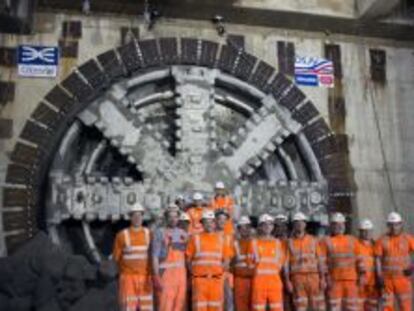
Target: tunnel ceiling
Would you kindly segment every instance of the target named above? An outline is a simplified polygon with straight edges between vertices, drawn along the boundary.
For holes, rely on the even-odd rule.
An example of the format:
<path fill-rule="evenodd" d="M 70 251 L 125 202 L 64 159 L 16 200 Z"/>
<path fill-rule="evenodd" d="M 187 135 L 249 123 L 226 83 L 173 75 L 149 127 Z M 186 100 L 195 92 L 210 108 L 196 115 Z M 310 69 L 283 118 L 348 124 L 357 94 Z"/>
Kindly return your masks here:
<path fill-rule="evenodd" d="M 404 41 L 410 46 L 414 38 L 414 27 L 408 23 L 404 24 L 378 21 L 366 21 L 355 18 L 312 14 L 301 12 L 272 9 L 253 8 L 235 5 L 236 1 L 232 0 L 221 1 L 215 0 L 198 1 L 184 0 L 159 0 L 150 2 L 151 7 L 161 12 L 161 17 L 209 21 L 217 14 L 222 15 L 226 23 L 287 29 L 316 32 L 324 35 L 342 34 L 360 37 L 366 37 L 381 38 Z M 138 17 L 143 15 L 145 5 L 144 1 L 139 2 L 131 0 L 120 1 L 100 0 L 91 2 L 91 13 L 113 13 Z M 37 5 L 40 12 L 60 12 L 64 10 L 80 13 L 82 8 L 81 2 L 61 0 L 40 0 Z"/>
<path fill-rule="evenodd" d="M 341 188 L 332 177 L 338 174 L 336 140 L 313 104 L 288 78 L 274 70 L 270 65 L 239 49 L 213 42 L 190 38 L 163 38 L 154 40 L 133 41 L 116 49 L 108 51 L 84 63 L 45 96 L 27 121 L 15 146 L 7 172 L 3 204 L 5 208 L 3 219 L 7 248 L 11 251 L 42 228 L 53 232 L 63 222 L 70 220 L 82 222 L 86 236 L 90 239 L 89 222 L 115 222 L 121 219 L 128 206 L 139 200 L 152 210 L 160 209 L 179 192 L 189 196 L 196 190 L 211 194 L 215 180 L 225 180 L 235 198 L 240 212 L 256 215 L 265 211 L 270 213 L 304 211 L 317 221 L 326 216 L 330 198 L 343 194 Z"/>

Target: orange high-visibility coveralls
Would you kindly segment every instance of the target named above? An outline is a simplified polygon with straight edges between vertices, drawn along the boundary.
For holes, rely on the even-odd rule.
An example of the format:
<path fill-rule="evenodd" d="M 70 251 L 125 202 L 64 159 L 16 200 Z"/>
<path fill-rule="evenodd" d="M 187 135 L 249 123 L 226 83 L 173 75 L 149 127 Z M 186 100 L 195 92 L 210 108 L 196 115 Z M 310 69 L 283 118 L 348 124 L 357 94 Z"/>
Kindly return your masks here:
<path fill-rule="evenodd" d="M 235 255 L 234 262 L 234 291 L 235 303 L 236 311 L 251 311 L 251 287 L 252 282 L 253 270 L 248 261 L 248 256 L 251 240 L 252 239 L 242 239 L 234 241 L 234 251 Z"/>
<path fill-rule="evenodd" d="M 365 280 L 365 284 L 360 285 L 359 287 L 360 305 L 361 303 L 360 309 L 366 311 L 374 311 L 378 309 L 378 301 L 380 297 L 376 281 L 374 242 L 369 240 L 359 240 L 360 248 L 361 269 L 360 270 L 364 271 Z"/>
<path fill-rule="evenodd" d="M 282 281 L 280 276 L 281 270 L 286 260 L 286 250 L 281 241 L 274 238 L 265 239 L 263 238 L 253 239 L 249 247 L 249 253 L 248 262 L 254 266 L 254 274 L 252 282 L 252 297 L 251 295 L 252 310 L 258 310 L 283 311 L 283 304 Z"/>
<path fill-rule="evenodd" d="M 183 311 L 184 307 L 186 304 L 187 279 L 185 263 L 185 248 L 187 241 L 187 233 L 178 228 L 170 229 L 166 228 L 157 232 L 161 234 L 165 244 L 164 245 L 167 251 L 167 256 L 160 262 L 159 266 L 161 278 L 162 291 L 157 292 L 158 304 L 159 310 L 166 311 Z M 159 256 L 161 252 L 160 247 L 156 246 L 159 242 L 154 239 L 153 242 L 153 256 Z"/>
<path fill-rule="evenodd" d="M 225 246 L 223 233 L 218 232 L 202 232 L 202 233 L 191 236 L 186 252 L 187 260 L 190 264 L 192 283 L 192 311 L 219 311 L 223 310 L 223 298 L 224 300 L 223 290 L 224 286 L 223 279 L 224 270 L 223 263 L 229 260 L 229 255 Z"/>
<path fill-rule="evenodd" d="M 290 238 L 287 243 L 288 260 L 289 266 L 290 277 L 293 287 L 293 302 L 296 311 L 306 311 L 309 306 L 311 310 L 325 310 L 325 304 L 324 293 L 321 286 L 320 276 L 323 272 L 322 251 L 318 240 L 310 235 L 305 235 L 300 238 Z"/>
<path fill-rule="evenodd" d="M 337 311 L 341 310 L 354 311 L 358 308 L 358 288 L 357 284 L 358 278 L 358 256 L 360 255 L 359 244 L 357 240 L 354 237 L 346 235 L 336 235 L 338 236 L 326 237 L 323 241 L 323 248 L 326 255 L 327 275 L 327 280 L 330 286 L 328 289 L 328 302 L 331 311 Z"/>
<path fill-rule="evenodd" d="M 414 251 L 414 237 L 404 233 L 396 236 L 385 235 L 378 240 L 375 246 L 375 253 L 381 264 L 382 275 L 384 279 L 384 290 L 383 294 L 384 302 L 384 310 L 389 311 L 394 310 L 394 299 L 396 299 L 400 307 L 401 311 L 411 311 L 412 295 L 412 284 L 409 276 L 405 276 L 403 271 L 411 266 L 411 261 L 410 256 Z"/>
<path fill-rule="evenodd" d="M 116 237 L 113 252 L 113 259 L 117 262 L 120 271 L 119 284 L 120 303 L 122 311 L 153 310 L 153 298 L 151 273 L 148 254 L 150 242 L 150 231 L 146 228 L 141 228 L 137 229 L 129 228 L 118 233 Z"/>
<path fill-rule="evenodd" d="M 234 201 L 231 197 L 231 196 L 226 195 L 228 196 L 217 196 L 212 199 L 210 203 L 210 208 L 211 208 L 215 211 L 219 209 L 223 209 L 226 210 L 230 217 L 229 218 L 225 225 L 224 229 L 224 233 L 227 234 L 234 234 L 233 218 L 234 216 Z"/>
<path fill-rule="evenodd" d="M 234 277 L 232 272 L 228 270 L 226 270 L 223 275 L 224 285 L 224 306 L 225 310 L 233 310 L 234 308 L 234 297 L 233 293 L 234 283 Z M 222 232 L 224 240 L 226 251 L 229 261 L 233 258 L 235 254 L 234 251 L 234 236 L 226 233 Z"/>

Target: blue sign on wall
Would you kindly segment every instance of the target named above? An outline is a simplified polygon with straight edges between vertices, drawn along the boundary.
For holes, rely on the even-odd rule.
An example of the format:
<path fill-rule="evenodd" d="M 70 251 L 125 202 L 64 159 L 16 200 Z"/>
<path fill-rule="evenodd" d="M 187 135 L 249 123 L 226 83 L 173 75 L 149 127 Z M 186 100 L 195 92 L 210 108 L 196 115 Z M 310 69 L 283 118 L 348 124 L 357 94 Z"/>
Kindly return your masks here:
<path fill-rule="evenodd" d="M 24 45 L 18 46 L 18 72 L 19 76 L 26 77 L 56 77 L 57 75 L 59 59 L 59 51 L 58 47 L 40 46 Z"/>

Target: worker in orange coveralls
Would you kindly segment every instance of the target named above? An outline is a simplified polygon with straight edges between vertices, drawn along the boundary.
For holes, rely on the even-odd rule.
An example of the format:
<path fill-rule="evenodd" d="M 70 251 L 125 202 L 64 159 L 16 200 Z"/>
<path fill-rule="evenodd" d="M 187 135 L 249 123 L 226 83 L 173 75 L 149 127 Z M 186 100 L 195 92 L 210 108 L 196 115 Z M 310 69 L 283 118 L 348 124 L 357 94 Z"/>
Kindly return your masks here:
<path fill-rule="evenodd" d="M 307 217 L 303 213 L 299 212 L 292 216 L 293 226 L 293 231 L 292 236 L 287 242 L 288 261 L 289 277 L 286 284 L 288 292 L 292 294 L 293 298 L 293 302 L 296 311 L 305 311 L 309 308 L 314 311 L 319 310 L 325 310 L 325 302 L 324 293 L 325 289 L 324 268 L 324 263 L 321 258 L 322 254 L 318 239 L 310 235 L 306 234 L 306 227 Z"/>
<path fill-rule="evenodd" d="M 278 213 L 274 218 L 274 227 L 273 234 L 275 238 L 283 240 L 287 240 L 289 236 L 288 221 L 288 217 L 284 214 Z"/>
<path fill-rule="evenodd" d="M 179 219 L 179 222 L 178 227 L 183 230 L 187 233 L 189 232 L 190 222 L 190 218 L 188 214 L 189 213 L 183 212 L 181 211 Z M 186 304 L 184 310 L 188 310 L 188 307 L 186 306 L 191 306 L 191 293 L 192 291 L 191 286 L 191 282 L 188 281 L 190 274 L 189 276 L 189 272 L 187 269 L 187 283 L 186 281 L 187 287 Z"/>
<path fill-rule="evenodd" d="M 346 220 L 344 215 L 340 213 L 334 213 L 331 218 L 330 227 L 331 225 L 331 236 L 325 238 L 322 242 L 323 249 L 326 259 L 326 279 L 328 291 L 328 303 L 330 310 L 337 311 L 343 310 L 350 311 L 354 311 L 359 308 L 358 287 L 358 281 L 361 286 L 363 283 L 363 273 L 359 270 L 360 266 L 360 248 L 357 239 L 349 235 L 345 235 L 345 224 Z"/>
<path fill-rule="evenodd" d="M 274 218 L 267 214 L 264 214 L 259 217 L 259 235 L 257 239 L 253 239 L 250 245 L 248 261 L 254 268 L 254 274 L 252 282 L 252 310 L 258 310 L 283 311 L 283 300 L 281 272 L 286 260 L 286 251 L 281 241 L 273 237 L 272 233 L 274 224 Z"/>
<path fill-rule="evenodd" d="M 360 306 L 360 310 L 367 311 L 374 311 L 378 309 L 378 300 L 380 299 L 379 292 L 376 280 L 377 279 L 375 254 L 374 245 L 374 241 L 372 238 L 373 223 L 368 219 L 362 219 L 359 225 L 359 239 L 358 239 L 360 246 L 361 270 L 363 270 L 365 274 L 365 284 L 360 285 L 359 290 Z"/>
<path fill-rule="evenodd" d="M 202 194 L 198 192 L 196 192 L 193 196 L 193 203 L 192 205 L 187 212 L 190 217 L 190 222 L 189 233 L 191 234 L 195 234 L 200 233 L 203 231 L 203 227 L 201 222 L 202 218 L 203 211 L 207 209 L 204 205 L 203 203 L 203 199 L 204 199 Z"/>
<path fill-rule="evenodd" d="M 227 254 L 229 254 L 231 260 L 234 256 L 234 236 L 231 234 L 227 234 L 224 229 L 229 219 L 229 215 L 225 209 L 215 211 L 216 223 L 216 231 L 221 233 L 223 236 Z M 224 307 L 226 311 L 234 311 L 234 305 L 233 292 L 234 282 L 233 275 L 231 271 L 224 271 Z"/>
<path fill-rule="evenodd" d="M 289 236 L 288 219 L 288 218 L 285 214 L 281 213 L 278 213 L 274 218 L 274 223 L 273 236 L 278 239 L 282 241 L 285 245 Z M 288 291 L 286 287 L 284 287 L 283 290 L 283 297 L 284 311 L 292 311 L 293 309 L 292 296 Z"/>
<path fill-rule="evenodd" d="M 224 272 L 229 268 L 229 258 L 228 249 L 226 248 L 223 234 L 215 231 L 215 215 L 213 211 L 209 210 L 204 210 L 202 217 L 202 224 L 204 228 L 204 232 L 197 234 L 191 236 L 186 251 L 188 269 L 191 271 L 192 293 L 192 311 L 224 311 L 223 304 L 224 297 L 223 292 L 224 285 L 223 280 Z"/>
<path fill-rule="evenodd" d="M 120 273 L 119 282 L 120 307 L 122 311 L 153 310 L 153 303 L 152 282 L 149 255 L 148 257 L 151 237 L 149 229 L 142 227 L 144 208 L 137 202 L 130 210 L 130 216 L 131 226 L 118 233 L 115 239 L 114 247 L 112 257 L 118 265 Z"/>
<path fill-rule="evenodd" d="M 210 207 L 214 210 L 226 210 L 229 217 L 225 225 L 224 230 L 225 234 L 234 234 L 233 217 L 234 219 L 234 201 L 230 195 L 229 195 L 224 183 L 222 181 L 218 181 L 215 185 L 215 195 L 212 199 L 210 203 Z"/>
<path fill-rule="evenodd" d="M 186 232 L 188 233 L 189 232 L 190 222 L 191 220 L 187 212 L 181 212 L 180 214 L 178 226 L 180 228 Z"/>
<path fill-rule="evenodd" d="M 187 286 L 186 281 L 187 277 L 186 274 L 185 253 L 188 236 L 187 233 L 178 227 L 179 217 L 179 207 L 174 204 L 169 206 L 165 213 L 167 228 L 158 228 L 155 232 L 152 244 L 152 253 L 153 281 L 157 296 L 158 309 L 164 311 L 182 311 L 186 303 L 186 298 Z"/>
<path fill-rule="evenodd" d="M 380 277 L 379 277 L 382 290 L 384 305 L 382 306 L 384 311 L 390 311 L 394 310 L 394 305 L 395 299 L 398 304 L 401 311 L 410 311 L 412 302 L 412 288 L 411 277 L 414 269 L 410 257 L 414 252 L 414 237 L 408 234 L 403 231 L 403 221 L 401 215 L 395 212 L 391 212 L 387 219 L 388 233 L 380 238 L 376 243 L 375 248 L 375 253 L 377 257 L 377 265 Z"/>
<path fill-rule="evenodd" d="M 235 256 L 233 261 L 234 273 L 234 286 L 235 308 L 238 311 L 251 311 L 251 294 L 253 270 L 248 261 L 248 256 L 252 232 L 250 219 L 246 216 L 242 216 L 238 222 L 238 230 L 240 238 L 234 242 L 234 250 Z"/>

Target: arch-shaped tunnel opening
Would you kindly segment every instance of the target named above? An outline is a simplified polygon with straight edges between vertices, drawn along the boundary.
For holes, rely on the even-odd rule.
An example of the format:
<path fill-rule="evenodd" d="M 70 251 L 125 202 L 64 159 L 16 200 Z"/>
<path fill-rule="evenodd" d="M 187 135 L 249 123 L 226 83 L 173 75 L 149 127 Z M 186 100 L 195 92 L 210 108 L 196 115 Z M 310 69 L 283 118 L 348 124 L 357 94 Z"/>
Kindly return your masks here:
<path fill-rule="evenodd" d="M 109 254 L 109 238 L 126 223 L 125 212 L 132 203 L 140 201 L 156 214 L 179 192 L 188 198 L 197 190 L 211 195 L 215 180 L 223 180 L 236 200 L 237 215 L 248 214 L 257 215 L 263 212 L 289 214 L 299 210 L 309 214 L 314 223 L 320 223 L 327 215 L 330 195 L 334 195 L 329 186 L 329 168 L 332 163 L 326 155 L 334 152 L 334 140 L 328 127 L 316 108 L 288 78 L 277 72 L 269 65 L 244 51 L 218 43 L 191 38 L 162 38 L 150 40 L 135 41 L 97 56 L 82 65 L 46 95 L 27 122 L 13 151 L 6 179 L 4 206 L 16 208 L 5 214 L 3 221 L 5 229 L 10 231 L 6 240 L 10 251 L 41 229 L 46 229 L 56 243 L 62 243 L 74 252 L 87 253 L 93 261 Z M 76 245 L 72 240 L 81 241 L 81 245 Z"/>

